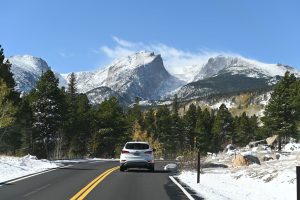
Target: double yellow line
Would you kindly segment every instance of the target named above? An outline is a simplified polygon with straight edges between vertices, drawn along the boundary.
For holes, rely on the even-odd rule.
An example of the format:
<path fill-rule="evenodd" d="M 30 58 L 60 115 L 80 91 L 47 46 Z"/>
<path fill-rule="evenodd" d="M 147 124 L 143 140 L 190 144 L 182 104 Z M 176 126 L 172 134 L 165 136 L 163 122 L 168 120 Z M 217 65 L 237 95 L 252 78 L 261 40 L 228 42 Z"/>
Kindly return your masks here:
<path fill-rule="evenodd" d="M 92 181 L 78 192 L 78 193 L 73 196 L 70 200 L 81 200 L 85 198 L 97 185 L 101 182 L 110 174 L 116 170 L 119 169 L 119 166 L 110 169 L 101 174 Z"/>

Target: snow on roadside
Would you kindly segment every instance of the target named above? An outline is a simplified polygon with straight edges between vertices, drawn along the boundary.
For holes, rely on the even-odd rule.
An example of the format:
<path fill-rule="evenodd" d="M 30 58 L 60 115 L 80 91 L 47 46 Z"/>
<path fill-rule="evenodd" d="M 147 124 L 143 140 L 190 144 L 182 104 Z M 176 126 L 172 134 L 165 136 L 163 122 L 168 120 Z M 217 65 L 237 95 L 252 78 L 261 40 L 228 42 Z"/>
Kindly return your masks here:
<path fill-rule="evenodd" d="M 239 174 L 238 176 L 234 176 L 229 170 L 224 169 L 220 170 L 220 169 L 201 174 L 200 180 L 200 184 L 196 184 L 196 172 L 184 171 L 178 176 L 179 180 L 190 187 L 195 191 L 202 197 L 206 199 L 231 200 L 238 200 L 242 199 L 249 200 L 268 199 L 279 200 L 292 199 L 296 199 L 296 193 L 295 176 L 292 170 L 288 170 L 282 173 L 269 182 L 266 182 L 262 179 L 257 179 Z"/>
<path fill-rule="evenodd" d="M 289 143 L 282 149 L 291 151 L 280 154 L 279 160 L 273 160 L 261 162 L 261 165 L 254 164 L 249 166 L 237 167 L 233 167 L 231 161 L 234 156 L 226 154 L 219 155 L 209 160 L 215 163 L 222 163 L 228 165 L 228 168 L 207 168 L 203 169 L 203 173 L 200 177 L 200 184 L 196 183 L 196 171 L 182 171 L 178 176 L 179 180 L 183 183 L 187 185 L 198 194 L 205 199 L 232 200 L 238 200 L 242 199 L 249 200 L 267 199 L 274 200 L 296 199 L 296 166 L 300 166 L 300 144 L 294 143 Z M 260 154 L 266 151 L 258 151 L 257 149 L 250 151 L 238 152 L 244 155 L 251 155 Z M 269 151 L 263 154 L 269 155 Z"/>
<path fill-rule="evenodd" d="M 48 169 L 55 168 L 61 166 L 60 164 L 56 163 L 46 160 L 39 160 L 34 156 L 29 155 L 22 157 L 2 156 L 1 154 L 0 159 L 0 183 L 3 182 L 20 177 L 31 174 L 43 171 Z"/>
<path fill-rule="evenodd" d="M 67 160 L 69 159 L 55 160 L 52 162 L 56 163 L 80 163 L 84 162 L 99 161 L 119 161 L 119 159 L 113 158 L 84 158 L 82 159 L 73 159 Z"/>

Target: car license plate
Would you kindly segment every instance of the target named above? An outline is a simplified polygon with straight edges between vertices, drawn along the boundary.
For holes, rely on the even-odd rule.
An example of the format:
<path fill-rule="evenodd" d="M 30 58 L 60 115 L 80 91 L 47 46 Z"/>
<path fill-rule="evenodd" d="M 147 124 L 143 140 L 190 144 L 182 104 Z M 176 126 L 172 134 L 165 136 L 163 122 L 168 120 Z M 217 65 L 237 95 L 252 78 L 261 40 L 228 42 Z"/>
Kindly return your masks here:
<path fill-rule="evenodd" d="M 134 154 L 135 156 L 139 156 L 141 154 L 139 152 L 135 152 Z"/>

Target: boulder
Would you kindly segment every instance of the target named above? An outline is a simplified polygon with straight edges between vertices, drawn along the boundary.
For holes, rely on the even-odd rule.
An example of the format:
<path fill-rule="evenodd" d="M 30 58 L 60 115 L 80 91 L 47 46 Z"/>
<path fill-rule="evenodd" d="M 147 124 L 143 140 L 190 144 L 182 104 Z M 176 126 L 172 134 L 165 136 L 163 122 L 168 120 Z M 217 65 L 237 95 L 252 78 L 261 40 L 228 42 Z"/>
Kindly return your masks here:
<path fill-rule="evenodd" d="M 236 167 L 241 166 L 245 166 L 249 165 L 247 161 L 244 156 L 240 155 L 237 155 L 233 161 L 233 166 Z"/>
<path fill-rule="evenodd" d="M 256 156 L 250 155 L 237 155 L 235 159 L 233 161 L 233 166 L 235 167 L 244 166 L 248 166 L 252 164 L 259 164 L 260 166 L 260 162 L 259 160 Z"/>
<path fill-rule="evenodd" d="M 257 156 L 251 155 L 247 155 L 243 156 L 245 157 L 249 164 L 249 165 L 252 164 L 256 164 L 260 165 L 261 164 Z"/>
<path fill-rule="evenodd" d="M 274 158 L 272 156 L 268 155 L 264 155 L 262 159 L 264 161 L 274 160 Z"/>
<path fill-rule="evenodd" d="M 178 158 L 177 156 L 175 160 L 178 161 L 183 161 L 184 159 L 184 157 L 182 156 L 178 156 Z"/>
<path fill-rule="evenodd" d="M 274 135 L 274 136 L 267 138 L 266 141 L 268 145 L 275 145 L 273 144 L 277 143 L 278 135 Z"/>
<path fill-rule="evenodd" d="M 169 163 L 171 164 L 166 164 L 168 165 L 164 166 L 164 170 L 167 171 L 172 172 L 176 172 L 178 169 L 177 165 L 173 163 Z"/>

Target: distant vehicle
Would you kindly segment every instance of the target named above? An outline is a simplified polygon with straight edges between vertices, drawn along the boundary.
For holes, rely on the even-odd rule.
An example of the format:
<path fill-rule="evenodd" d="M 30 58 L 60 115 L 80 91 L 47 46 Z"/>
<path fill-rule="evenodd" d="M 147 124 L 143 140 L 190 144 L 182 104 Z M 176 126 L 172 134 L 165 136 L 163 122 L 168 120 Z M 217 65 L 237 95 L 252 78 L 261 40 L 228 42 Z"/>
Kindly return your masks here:
<path fill-rule="evenodd" d="M 127 142 L 121 152 L 120 159 L 120 171 L 125 171 L 126 169 L 133 168 L 145 168 L 154 171 L 154 157 L 153 153 L 155 150 L 150 147 L 149 143 L 145 142 Z"/>

